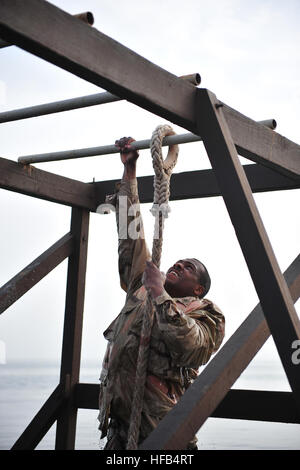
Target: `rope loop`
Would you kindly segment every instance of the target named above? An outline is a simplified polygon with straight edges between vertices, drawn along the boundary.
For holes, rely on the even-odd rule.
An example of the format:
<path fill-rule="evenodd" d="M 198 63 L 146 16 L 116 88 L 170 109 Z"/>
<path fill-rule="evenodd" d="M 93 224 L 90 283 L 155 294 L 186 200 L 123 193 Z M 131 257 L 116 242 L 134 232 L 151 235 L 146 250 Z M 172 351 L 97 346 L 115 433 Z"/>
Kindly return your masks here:
<path fill-rule="evenodd" d="M 179 149 L 177 144 L 170 146 L 166 159 L 163 159 L 162 150 L 163 137 L 176 134 L 169 125 L 161 125 L 156 128 L 152 135 L 150 146 L 154 171 L 155 172 L 154 183 L 154 202 L 151 211 L 155 218 L 155 227 L 152 251 L 152 261 L 159 269 L 162 250 L 163 234 L 163 226 L 164 218 L 168 217 L 170 210 L 168 203 L 170 194 L 170 178 L 177 161 Z M 127 450 L 132 450 L 137 449 L 138 443 L 144 395 L 144 390 L 146 381 L 151 333 L 153 323 L 154 309 L 151 297 L 148 294 L 145 313 L 143 318 L 136 370 L 135 385 L 131 408 L 130 422 L 128 434 Z M 145 338 L 150 339 L 145 342 Z"/>
<path fill-rule="evenodd" d="M 160 179 L 164 177 L 164 175 L 170 177 L 171 173 L 177 162 L 178 157 L 179 149 L 178 145 L 176 144 L 169 146 L 168 154 L 165 160 L 163 159 L 162 150 L 162 142 L 164 137 L 172 135 L 176 135 L 174 131 L 169 125 L 159 125 L 153 132 L 150 144 L 151 152 L 153 163 L 153 167 L 157 178 Z"/>
<path fill-rule="evenodd" d="M 163 217 L 167 218 L 170 211 L 170 208 L 168 204 L 170 193 L 170 179 L 173 169 L 177 163 L 179 148 L 177 144 L 170 145 L 166 159 L 163 158 L 162 149 L 162 142 L 164 137 L 175 134 L 174 130 L 168 125 L 159 125 L 153 132 L 150 144 L 153 168 L 155 173 L 154 184 L 154 199 L 151 211 L 154 216 L 157 216 L 158 212 L 161 211 Z"/>

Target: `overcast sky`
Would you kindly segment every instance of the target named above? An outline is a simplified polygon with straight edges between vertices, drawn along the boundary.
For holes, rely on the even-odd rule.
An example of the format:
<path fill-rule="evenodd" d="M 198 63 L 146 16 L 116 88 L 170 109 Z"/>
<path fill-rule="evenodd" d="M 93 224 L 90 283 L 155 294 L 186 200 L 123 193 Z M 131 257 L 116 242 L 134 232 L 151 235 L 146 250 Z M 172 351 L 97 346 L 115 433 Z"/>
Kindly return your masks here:
<path fill-rule="evenodd" d="M 255 0 L 251 2 L 243 0 L 185 0 L 135 1 L 58 0 L 51 2 L 71 14 L 91 10 L 95 18 L 94 27 L 175 75 L 199 72 L 202 78 L 201 87 L 208 88 L 227 104 L 255 120 L 274 118 L 278 122 L 277 132 L 299 144 L 300 89 L 299 85 L 300 3 L 296 0 Z M 222 198 L 171 202 L 172 213 L 166 223 L 161 269 L 165 270 L 179 258 L 197 257 L 207 265 L 212 277 L 212 287 L 208 296 L 223 310 L 227 321 L 226 340 L 257 304 L 258 299 Z M 156 126 L 167 121 L 124 101 L 0 125 L 1 156 L 15 161 L 22 155 L 111 144 L 121 136 L 131 135 L 138 140 L 149 138 Z M 0 317 L 0 344 L 6 351 L 6 363 L 18 359 L 52 359 L 59 362 L 61 350 L 67 266 L 65 261 Z M 64 206 L 1 190 L 0 285 L 4 284 L 69 230 L 71 209 Z M 91 214 L 90 232 L 82 354 L 83 360 L 100 360 L 106 345 L 101 333 L 121 310 L 125 296 L 119 286 L 117 267 L 117 237 L 113 215 Z M 1 111 L 96 93 L 101 89 L 15 47 L 0 50 L 0 89 Z M 300 190 L 258 194 L 254 196 L 281 269 L 285 270 L 299 253 L 299 216 Z M 63 162 L 36 164 L 38 168 L 86 182 L 119 178 L 123 172 L 118 154 Z M 181 145 L 176 172 L 211 168 L 202 143 Z M 150 151 L 141 151 L 138 166 L 138 176 L 153 174 Z M 142 207 L 148 243 L 151 247 L 154 220 L 149 211 L 151 204 Z M 277 354 L 270 339 L 260 353 L 260 358 L 271 357 L 278 361 Z M 177 134 L 187 131 L 172 125 Z"/>

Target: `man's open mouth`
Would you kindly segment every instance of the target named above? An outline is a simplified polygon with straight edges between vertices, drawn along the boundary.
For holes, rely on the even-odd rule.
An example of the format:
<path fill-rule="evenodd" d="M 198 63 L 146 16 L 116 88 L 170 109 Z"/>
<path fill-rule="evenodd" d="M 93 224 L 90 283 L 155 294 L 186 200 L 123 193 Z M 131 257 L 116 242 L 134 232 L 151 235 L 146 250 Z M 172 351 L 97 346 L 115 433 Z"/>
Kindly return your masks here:
<path fill-rule="evenodd" d="M 179 278 L 179 275 L 176 271 L 172 270 L 168 272 L 167 275 L 167 276 L 172 278 L 177 279 Z"/>

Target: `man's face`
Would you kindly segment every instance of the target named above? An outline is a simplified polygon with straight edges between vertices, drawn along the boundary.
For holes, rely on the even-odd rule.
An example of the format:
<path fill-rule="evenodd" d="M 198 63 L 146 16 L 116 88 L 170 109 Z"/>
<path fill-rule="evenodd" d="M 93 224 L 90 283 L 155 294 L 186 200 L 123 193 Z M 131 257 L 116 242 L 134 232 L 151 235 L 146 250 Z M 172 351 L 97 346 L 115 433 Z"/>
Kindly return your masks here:
<path fill-rule="evenodd" d="M 183 297 L 199 295 L 203 292 L 203 288 L 199 282 L 199 275 L 200 277 L 199 266 L 190 259 L 184 259 L 176 262 L 172 267 L 168 269 L 164 286 L 166 291 L 173 297 Z"/>

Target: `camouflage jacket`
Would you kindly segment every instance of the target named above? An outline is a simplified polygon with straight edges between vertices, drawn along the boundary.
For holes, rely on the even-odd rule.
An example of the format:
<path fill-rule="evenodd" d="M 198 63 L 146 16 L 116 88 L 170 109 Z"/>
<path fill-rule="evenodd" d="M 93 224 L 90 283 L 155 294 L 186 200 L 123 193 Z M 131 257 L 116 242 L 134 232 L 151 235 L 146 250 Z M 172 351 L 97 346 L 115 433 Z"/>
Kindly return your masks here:
<path fill-rule="evenodd" d="M 182 395 L 187 387 L 197 376 L 197 369 L 208 361 L 212 354 L 219 348 L 224 336 L 224 316 L 217 306 L 209 300 L 190 297 L 173 299 L 166 292 L 154 301 L 155 309 L 154 322 L 151 337 L 149 358 L 142 417 L 141 436 L 145 438 Z M 139 212 L 137 183 L 135 179 L 128 182 L 121 182 L 110 202 L 115 204 L 118 229 L 123 231 L 122 237 L 119 241 L 119 269 L 121 286 L 127 294 L 125 304 L 119 315 L 104 332 L 104 336 L 108 343 L 100 377 L 99 414 L 100 429 L 103 437 L 107 434 L 108 418 L 113 417 L 124 423 L 129 424 L 139 343 L 139 339 L 147 295 L 141 280 L 146 260 L 151 258 L 145 242 L 142 221 Z M 120 225 L 120 204 L 127 205 L 127 214 L 130 207 L 135 209 L 132 214 L 126 216 L 125 225 L 132 236 L 127 237 Z"/>

